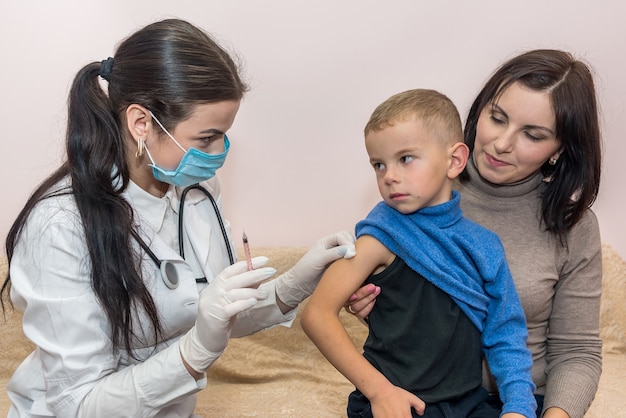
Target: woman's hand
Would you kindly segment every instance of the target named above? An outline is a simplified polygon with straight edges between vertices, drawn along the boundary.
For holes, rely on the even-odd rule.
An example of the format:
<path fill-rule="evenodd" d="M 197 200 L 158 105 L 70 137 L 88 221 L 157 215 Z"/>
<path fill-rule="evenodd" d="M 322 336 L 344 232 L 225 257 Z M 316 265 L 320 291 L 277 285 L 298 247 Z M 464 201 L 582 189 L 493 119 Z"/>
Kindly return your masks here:
<path fill-rule="evenodd" d="M 195 325 L 187 334 L 183 335 L 179 341 L 180 354 L 186 367 L 200 374 L 204 373 L 211 363 L 221 355 L 229 340 L 234 320 L 237 314 L 250 308 L 256 304 L 258 300 L 267 298 L 267 293 L 257 289 L 259 284 L 275 274 L 276 270 L 270 267 L 261 267 L 268 262 L 267 257 L 255 257 L 252 261 L 254 270 L 248 271 L 246 261 L 242 261 L 226 268 L 201 292 L 198 304 L 198 312 Z M 193 376 L 197 378 L 196 374 L 190 372 Z"/>
<path fill-rule="evenodd" d="M 276 287 L 276 293 L 278 300 L 288 307 L 293 308 L 312 293 L 329 264 L 340 258 L 352 258 L 355 254 L 354 236 L 350 232 L 343 231 L 328 236 L 320 240 L 298 261 L 294 267 L 277 278 Z"/>
<path fill-rule="evenodd" d="M 381 288 L 372 284 L 368 284 L 358 289 L 350 298 L 345 307 L 348 312 L 355 315 L 361 319 L 365 320 L 373 308 L 376 298 L 381 293 Z"/>

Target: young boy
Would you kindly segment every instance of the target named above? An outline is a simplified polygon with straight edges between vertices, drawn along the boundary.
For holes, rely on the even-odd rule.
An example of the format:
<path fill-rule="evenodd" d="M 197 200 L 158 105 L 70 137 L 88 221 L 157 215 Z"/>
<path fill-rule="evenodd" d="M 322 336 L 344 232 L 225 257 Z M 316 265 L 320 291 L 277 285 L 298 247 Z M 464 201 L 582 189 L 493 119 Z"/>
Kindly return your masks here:
<path fill-rule="evenodd" d="M 365 128 L 365 143 L 383 200 L 356 227 L 356 257 L 335 262 L 326 272 L 304 310 L 301 321 L 305 332 L 334 366 L 356 386 L 348 401 L 348 417 L 498 417 L 499 413 L 486 404 L 487 393 L 481 386 L 483 352 L 497 383 L 504 405 L 502 417 L 535 417 L 534 385 L 531 376 L 532 357 L 526 346 L 527 331 L 524 314 L 507 265 L 503 247 L 495 234 L 462 216 L 459 193 L 452 190 L 454 180 L 464 169 L 470 151 L 462 141 L 462 127 L 457 109 L 447 97 L 435 91 L 418 89 L 394 95 L 376 108 Z M 368 319 L 369 331 L 362 356 L 352 343 L 338 317 L 345 302 L 364 282 L 376 284 L 383 289 Z"/>

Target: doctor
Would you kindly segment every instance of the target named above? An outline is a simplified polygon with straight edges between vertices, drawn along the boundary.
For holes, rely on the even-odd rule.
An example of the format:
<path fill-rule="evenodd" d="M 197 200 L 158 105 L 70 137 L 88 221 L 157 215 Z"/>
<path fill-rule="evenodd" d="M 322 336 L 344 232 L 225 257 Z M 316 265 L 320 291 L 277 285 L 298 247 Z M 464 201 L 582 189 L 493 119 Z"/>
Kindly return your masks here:
<path fill-rule="evenodd" d="M 182 20 L 170 19 L 148 25 L 121 42 L 113 58 L 85 65 L 75 76 L 69 96 L 66 162 L 37 188 L 11 228 L 6 243 L 10 270 L 1 292 L 10 292 L 12 303 L 23 312 L 24 332 L 37 349 L 20 365 L 7 386 L 12 405 L 9 417 L 42 416 L 73 417 L 191 417 L 195 408 L 195 393 L 206 386 L 205 370 L 222 354 L 230 337 L 246 335 L 280 323 L 288 327 L 295 316 L 295 307 L 311 293 L 326 265 L 338 258 L 354 255 L 353 237 L 344 231 L 322 239 L 289 272 L 267 282 L 276 272 L 263 257 L 256 257 L 249 272 L 245 262 L 230 264 L 234 249 L 227 222 L 220 217 L 220 186 L 214 172 L 221 167 L 231 147 L 226 133 L 232 125 L 246 89 L 230 56 L 201 30 Z"/>

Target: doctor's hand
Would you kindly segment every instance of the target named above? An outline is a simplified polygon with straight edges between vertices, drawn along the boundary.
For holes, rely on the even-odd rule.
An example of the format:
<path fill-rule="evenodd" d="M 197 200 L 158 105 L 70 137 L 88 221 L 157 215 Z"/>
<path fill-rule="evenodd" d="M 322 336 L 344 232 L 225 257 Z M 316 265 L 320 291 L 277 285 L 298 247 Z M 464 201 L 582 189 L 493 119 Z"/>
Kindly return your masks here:
<path fill-rule="evenodd" d="M 239 262 L 223 270 L 200 294 L 198 305 L 198 312 L 195 325 L 180 339 L 179 346 L 181 355 L 187 366 L 199 373 L 203 373 L 223 352 L 228 342 L 234 321 L 237 314 L 250 308 L 256 304 L 258 300 L 267 298 L 267 293 L 256 288 L 262 282 L 275 274 L 276 270 L 271 267 L 260 268 L 268 262 L 267 257 L 254 257 L 252 261 L 254 270 L 247 271 L 247 265 L 245 261 Z"/>
<path fill-rule="evenodd" d="M 276 293 L 279 300 L 287 306 L 293 308 L 312 293 L 329 264 L 340 258 L 351 258 L 356 254 L 354 242 L 355 238 L 350 232 L 342 231 L 337 233 L 330 235 L 320 240 L 298 261 L 294 267 L 277 278 L 276 289 Z"/>

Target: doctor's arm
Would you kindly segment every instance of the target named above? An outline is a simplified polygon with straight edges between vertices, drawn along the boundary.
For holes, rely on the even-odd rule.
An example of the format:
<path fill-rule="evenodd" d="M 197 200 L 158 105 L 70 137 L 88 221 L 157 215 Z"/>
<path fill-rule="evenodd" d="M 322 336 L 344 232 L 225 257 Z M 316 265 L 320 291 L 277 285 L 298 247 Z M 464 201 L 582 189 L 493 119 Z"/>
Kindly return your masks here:
<path fill-rule="evenodd" d="M 112 416 L 151 416 L 171 406 L 176 409 L 188 407 L 192 402 L 184 402 L 184 398 L 202 389 L 206 383 L 205 378 L 198 381 L 189 373 L 186 363 L 199 373 L 203 364 L 210 364 L 221 352 L 227 341 L 232 317 L 265 296 L 260 290 L 248 288 L 276 273 L 274 269 L 260 268 L 247 273 L 245 263 L 233 266 L 215 285 L 207 287 L 201 296 L 199 310 L 203 317 L 192 330 L 202 329 L 200 334 L 210 335 L 210 345 L 202 338 L 190 338 L 191 331 L 179 341 L 160 342 L 158 346 L 134 347 L 137 361 L 124 351 L 112 351 L 109 322 L 92 289 L 88 254 L 76 214 L 63 208 L 55 207 L 52 199 L 33 212 L 23 229 L 11 262 L 12 298 L 15 305 L 23 311 L 23 326 L 25 334 L 39 348 L 22 375 L 17 372 L 14 384 L 20 392 L 45 388 L 45 395 L 34 399 L 33 414 L 75 417 Z M 36 371 L 42 382 L 33 381 L 32 371 Z M 258 268 L 267 260 L 255 260 Z M 221 310 L 214 307 L 220 300 Z M 229 303 L 221 305 L 224 297 Z"/>
<path fill-rule="evenodd" d="M 133 360 L 124 358 L 121 352 L 112 352 L 109 323 L 92 290 L 87 250 L 77 216 L 70 211 L 55 207 L 52 198 L 31 214 L 29 221 L 23 229 L 11 263 L 12 298 L 16 306 L 23 310 L 23 326 L 25 334 L 38 348 L 29 366 L 29 375 L 20 376 L 18 368 L 15 383 L 20 391 L 43 387 L 46 395 L 35 398 L 31 410 L 33 414 L 74 417 L 81 416 L 149 416 L 180 397 L 200 390 L 204 383 L 195 381 L 184 368 L 177 343 L 137 365 L 129 365 Z M 32 371 L 36 371 L 42 382 L 32 379 Z M 162 376 L 169 376 L 166 382 Z"/>
<path fill-rule="evenodd" d="M 245 261 L 234 264 L 223 271 L 201 293 L 198 305 L 198 313 L 195 325 L 174 344 L 143 362 L 110 375 L 92 389 L 81 404 L 80 415 L 86 417 L 99 416 L 103 410 L 109 410 L 115 402 L 111 400 L 112 390 L 122 388 L 134 390 L 134 397 L 128 405 L 123 405 L 128 399 L 118 405 L 120 413 L 126 414 L 134 407 L 134 412 L 127 416 L 150 416 L 171 404 L 205 387 L 204 372 L 223 352 L 228 342 L 234 318 L 238 313 L 250 308 L 260 299 L 265 297 L 262 291 L 254 287 L 275 273 L 273 268 L 261 268 L 268 260 L 264 257 L 256 257 L 253 261 L 256 270 L 248 271 Z M 112 411 L 105 416 L 118 416 Z"/>
<path fill-rule="evenodd" d="M 329 264 L 342 257 L 347 258 L 353 257 L 355 253 L 354 244 L 354 236 L 348 232 L 342 231 L 330 235 L 320 240 L 297 262 L 295 266 L 275 279 L 263 283 L 259 288 L 267 295 L 266 299 L 261 300 L 252 308 L 239 314 L 233 328 L 231 336 L 236 337 L 245 336 L 278 325 L 289 327 L 296 316 L 296 307 L 304 299 L 310 295 Z"/>
<path fill-rule="evenodd" d="M 350 232 L 342 231 L 322 238 L 297 262 L 295 266 L 276 279 L 276 289 L 277 303 L 283 313 L 293 309 L 313 292 L 328 266 L 334 261 L 341 258 L 348 259 L 355 256 L 355 238 Z"/>

